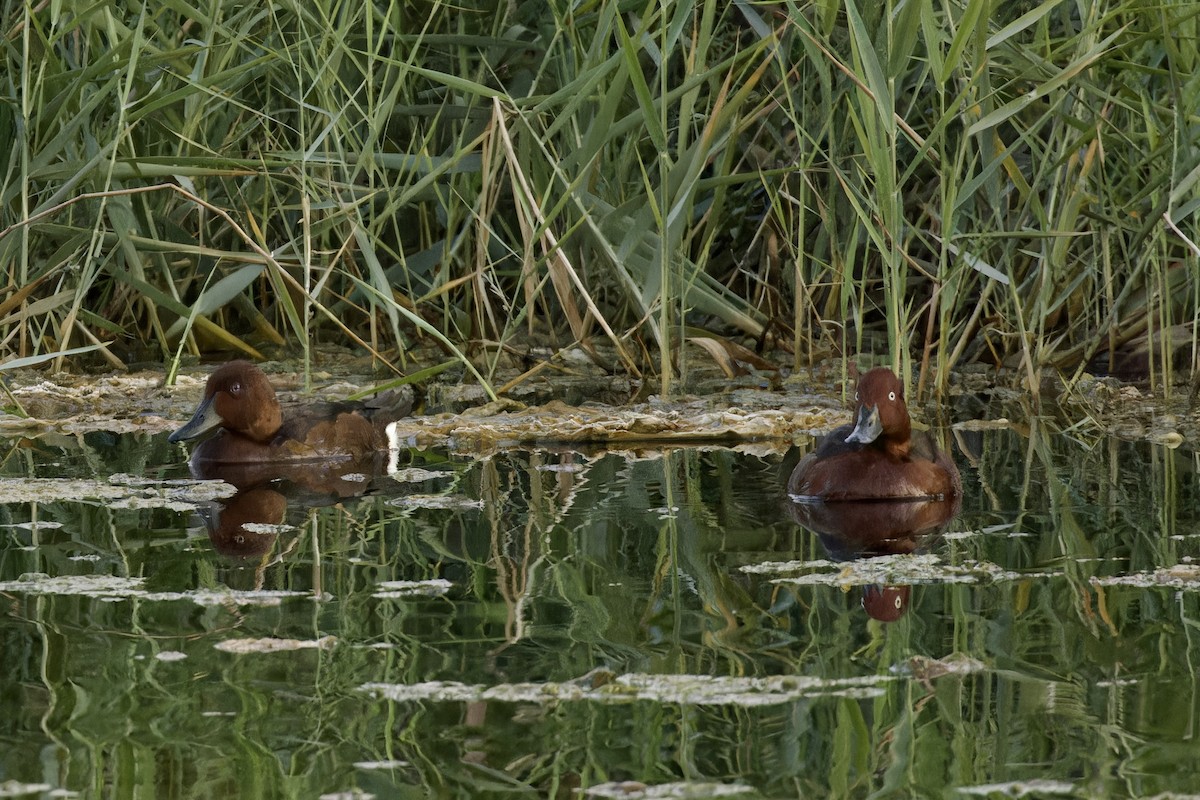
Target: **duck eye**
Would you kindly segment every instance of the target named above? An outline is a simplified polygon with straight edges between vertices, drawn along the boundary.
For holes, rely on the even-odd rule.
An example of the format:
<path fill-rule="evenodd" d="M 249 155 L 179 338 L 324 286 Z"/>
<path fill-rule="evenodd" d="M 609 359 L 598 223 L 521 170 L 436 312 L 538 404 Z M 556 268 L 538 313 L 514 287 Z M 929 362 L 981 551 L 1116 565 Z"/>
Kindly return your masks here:
<path fill-rule="evenodd" d="M 896 394 L 894 391 L 890 391 L 888 397 L 889 401 L 894 402 L 896 401 Z"/>
<path fill-rule="evenodd" d="M 240 382 L 235 382 L 229 385 L 228 391 L 230 395 L 236 396 L 240 394 L 242 388 Z"/>

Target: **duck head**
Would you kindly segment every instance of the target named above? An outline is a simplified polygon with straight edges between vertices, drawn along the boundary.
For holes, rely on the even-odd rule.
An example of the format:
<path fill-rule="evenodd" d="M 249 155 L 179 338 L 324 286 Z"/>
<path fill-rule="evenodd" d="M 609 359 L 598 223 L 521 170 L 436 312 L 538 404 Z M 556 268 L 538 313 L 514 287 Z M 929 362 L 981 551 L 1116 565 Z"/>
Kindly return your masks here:
<path fill-rule="evenodd" d="M 911 432 L 911 422 L 904 399 L 904 387 L 898 377 L 888 368 L 881 367 L 872 369 L 863 375 L 859 382 L 855 397 L 857 405 L 855 427 L 845 442 L 869 445 L 877 443 L 885 449 L 897 451 L 907 450 Z"/>
<path fill-rule="evenodd" d="M 191 419 L 167 438 L 171 443 L 196 439 L 219 427 L 226 429 L 257 442 L 269 442 L 282 426 L 282 413 L 274 390 L 266 376 L 257 366 L 245 361 L 235 361 L 223 365 L 210 375 L 202 401 Z"/>

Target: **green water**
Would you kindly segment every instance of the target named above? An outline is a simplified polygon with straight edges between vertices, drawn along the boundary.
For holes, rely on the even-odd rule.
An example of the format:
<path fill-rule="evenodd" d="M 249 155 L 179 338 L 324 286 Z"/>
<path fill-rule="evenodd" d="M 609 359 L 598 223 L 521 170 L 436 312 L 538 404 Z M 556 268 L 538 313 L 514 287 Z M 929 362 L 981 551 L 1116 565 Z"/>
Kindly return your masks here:
<path fill-rule="evenodd" d="M 717 448 L 591 457 L 573 453 L 515 452 L 482 460 L 414 452 L 405 461 L 433 473 L 409 482 L 375 480 L 370 497 L 337 499 L 313 492 L 267 504 L 288 523 L 244 538 L 211 540 L 176 450 L 161 438 L 104 435 L 3 443 L 0 522 L 0 797 L 65 790 L 83 797 L 522 797 L 635 796 L 641 783 L 667 796 L 878 797 L 1002 795 L 1113 797 L 1196 791 L 1198 702 L 1200 503 L 1193 452 L 1044 432 L 958 433 L 966 494 L 958 518 L 887 568 L 913 581 L 906 614 L 886 624 L 863 611 L 860 562 L 831 562 L 822 543 L 789 516 L 781 486 L 796 453 L 755 456 Z M 49 499 L 30 499 L 11 478 L 90 478 Z"/>

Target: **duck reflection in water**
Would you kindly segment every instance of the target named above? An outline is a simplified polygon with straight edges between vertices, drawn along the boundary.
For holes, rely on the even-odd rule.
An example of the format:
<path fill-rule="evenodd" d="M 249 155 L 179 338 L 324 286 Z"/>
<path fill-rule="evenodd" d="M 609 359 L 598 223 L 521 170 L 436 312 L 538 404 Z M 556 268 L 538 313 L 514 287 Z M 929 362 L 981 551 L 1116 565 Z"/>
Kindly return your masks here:
<path fill-rule="evenodd" d="M 238 491 L 235 495 L 222 501 L 214 501 L 200 513 L 206 524 L 210 541 L 217 552 L 226 556 L 245 559 L 260 558 L 271 552 L 278 537 L 279 526 L 283 525 L 286 515 L 288 503 L 285 495 L 271 488 L 264 486 Z"/>
<path fill-rule="evenodd" d="M 854 422 L 835 429 L 795 467 L 788 482 L 791 515 L 799 524 L 816 532 L 833 559 L 846 560 L 883 555 L 911 553 L 943 529 L 959 511 L 962 491 L 960 474 L 949 455 L 939 450 L 929 433 L 913 431 L 901 381 L 890 369 L 879 367 L 864 373 L 856 388 Z M 909 586 L 866 587 L 862 604 L 873 618 L 887 621 L 898 619 L 908 607 Z"/>
<path fill-rule="evenodd" d="M 223 554 L 251 558 L 264 556 L 272 549 L 290 504 L 305 508 L 329 505 L 379 489 L 379 477 L 395 467 L 399 449 L 390 439 L 391 422 L 410 413 L 414 402 L 411 387 L 384 393 L 364 402 L 312 403 L 288 406 L 281 405 L 268 378 L 258 367 L 242 360 L 220 366 L 208 379 L 203 397 L 191 420 L 168 437 L 172 443 L 203 438 L 189 458 L 189 469 L 196 478 L 226 481 L 238 490 L 234 496 L 212 504 L 204 516 L 214 548 Z"/>
<path fill-rule="evenodd" d="M 912 554 L 928 547 L 959 512 L 962 500 L 957 496 L 946 500 L 894 500 L 830 503 L 788 502 L 789 515 L 801 526 L 816 533 L 830 557 L 835 560 L 844 561 L 888 555 Z M 910 585 L 868 585 L 863 588 L 862 606 L 872 618 L 887 622 L 898 620 L 907 610 L 910 597 Z"/>
<path fill-rule="evenodd" d="M 238 465 L 191 461 L 189 465 L 193 477 L 205 480 L 221 480 L 236 488 L 236 493 L 230 497 L 210 502 L 201 513 L 214 549 L 225 556 L 247 559 L 261 558 L 270 553 L 286 521 L 289 506 L 300 511 L 337 504 L 341 501 L 397 487 L 393 481 L 381 478 L 384 472 L 381 459 L 371 458 L 331 463 Z"/>

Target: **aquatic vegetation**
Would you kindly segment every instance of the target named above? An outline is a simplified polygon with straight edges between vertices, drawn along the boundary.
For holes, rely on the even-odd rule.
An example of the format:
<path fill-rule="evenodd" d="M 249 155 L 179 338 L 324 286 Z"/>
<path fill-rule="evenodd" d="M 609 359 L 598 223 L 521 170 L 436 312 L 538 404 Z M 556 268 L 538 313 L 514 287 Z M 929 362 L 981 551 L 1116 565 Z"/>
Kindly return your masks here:
<path fill-rule="evenodd" d="M 490 399 L 584 360 L 635 378 L 653 374 L 668 397 L 687 375 L 686 351 L 698 352 L 731 378 L 865 352 L 887 355 L 926 391 L 948 391 L 951 368 L 974 362 L 1014 369 L 1036 395 L 1042 368 L 1132 370 L 1168 387 L 1177 369 L 1195 362 L 1198 153 L 1190 110 L 1200 93 L 1197 9 L 1190 3 L 1105 3 L 697 4 L 666 2 L 569 4 L 434 2 L 415 5 L 216 5 L 204 11 L 165 4 L 139 13 L 106 1 L 67 15 L 55 4 L 13 6 L 0 131 L 10 131 L 0 173 L 0 370 L 89 358 L 121 369 L 129 360 L 168 360 L 172 377 L 183 354 L 229 349 L 256 359 L 285 343 L 303 351 L 308 373 L 316 341 L 348 342 L 401 381 L 423 381 L 445 370 L 460 371 Z M 500 366 L 521 362 L 516 374 L 497 379 Z"/>

